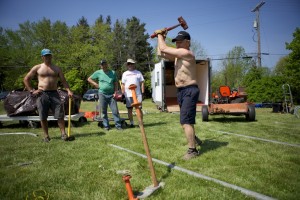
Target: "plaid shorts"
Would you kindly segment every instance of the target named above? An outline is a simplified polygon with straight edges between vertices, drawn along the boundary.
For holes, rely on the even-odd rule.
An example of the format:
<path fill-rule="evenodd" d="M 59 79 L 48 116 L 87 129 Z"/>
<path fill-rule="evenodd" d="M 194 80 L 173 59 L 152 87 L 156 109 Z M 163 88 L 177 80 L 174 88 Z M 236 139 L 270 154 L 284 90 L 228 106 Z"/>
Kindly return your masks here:
<path fill-rule="evenodd" d="M 49 91 L 43 91 L 39 96 L 37 99 L 37 106 L 39 114 L 40 120 L 47 120 L 49 109 L 51 109 L 54 114 L 54 118 L 56 119 L 60 119 L 64 118 L 64 106 L 60 99 L 59 92 L 58 94 L 57 90 Z"/>

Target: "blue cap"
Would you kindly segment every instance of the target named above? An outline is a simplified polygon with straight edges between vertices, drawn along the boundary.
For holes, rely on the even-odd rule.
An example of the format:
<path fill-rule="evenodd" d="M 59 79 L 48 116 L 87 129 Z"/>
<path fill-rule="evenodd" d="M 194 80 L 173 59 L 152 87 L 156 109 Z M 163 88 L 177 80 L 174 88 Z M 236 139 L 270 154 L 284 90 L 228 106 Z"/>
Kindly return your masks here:
<path fill-rule="evenodd" d="M 43 49 L 41 52 L 41 56 L 50 55 L 52 55 L 51 51 L 48 49 Z"/>

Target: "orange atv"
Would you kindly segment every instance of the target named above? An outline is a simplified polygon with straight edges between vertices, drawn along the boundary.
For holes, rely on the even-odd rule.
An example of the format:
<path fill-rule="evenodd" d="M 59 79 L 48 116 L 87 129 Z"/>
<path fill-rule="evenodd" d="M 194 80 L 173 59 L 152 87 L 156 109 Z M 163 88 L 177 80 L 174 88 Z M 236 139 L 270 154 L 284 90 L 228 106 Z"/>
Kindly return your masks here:
<path fill-rule="evenodd" d="M 230 115 L 240 115 L 244 114 L 247 120 L 250 121 L 255 121 L 255 105 L 251 103 L 247 102 L 247 95 L 243 88 L 242 87 L 238 88 L 238 90 L 235 89 L 231 91 L 229 86 L 220 86 L 218 92 L 212 94 L 212 100 L 210 104 L 208 105 L 203 105 L 202 108 L 202 121 L 208 121 L 208 116 L 211 115 L 219 114 Z"/>

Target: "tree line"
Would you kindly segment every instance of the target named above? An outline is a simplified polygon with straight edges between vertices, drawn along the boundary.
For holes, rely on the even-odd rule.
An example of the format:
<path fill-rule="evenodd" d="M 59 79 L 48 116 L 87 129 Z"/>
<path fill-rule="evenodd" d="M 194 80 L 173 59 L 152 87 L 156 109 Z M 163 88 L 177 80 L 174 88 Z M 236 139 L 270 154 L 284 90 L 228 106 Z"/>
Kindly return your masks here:
<path fill-rule="evenodd" d="M 82 94 L 91 87 L 86 80 L 95 71 L 99 68 L 99 63 L 101 59 L 106 59 L 109 63 L 110 67 L 117 72 L 119 78 L 121 78 L 122 73 L 127 70 L 126 63 L 127 58 L 131 58 L 137 61 L 137 67 L 143 74 L 145 78 L 146 92 L 147 97 L 151 97 L 151 69 L 154 63 L 158 62 L 155 49 L 146 40 L 150 37 L 146 32 L 145 23 L 141 23 L 137 17 L 129 18 L 125 20 L 116 20 L 113 24 L 110 16 L 104 18 L 101 14 L 91 26 L 85 17 L 81 17 L 75 26 L 68 27 L 65 22 L 58 21 L 52 22 L 48 19 L 44 18 L 37 22 L 33 22 L 27 21 L 19 25 L 19 30 L 4 29 L 0 26 L 0 90 L 12 90 L 24 88 L 22 80 L 31 67 L 41 62 L 40 51 L 44 48 L 49 48 L 53 53 L 53 63 L 61 67 L 71 87 L 71 90 L 78 94 Z M 232 88 L 245 87 L 248 94 L 248 100 L 255 102 L 278 102 L 283 100 L 282 84 L 290 84 L 295 103 L 300 103 L 300 30 L 298 27 L 293 34 L 294 40 L 290 43 L 286 43 L 286 48 L 292 52 L 280 60 L 272 70 L 266 67 L 257 67 L 255 60 L 247 55 L 243 47 L 237 46 L 228 52 L 226 56 L 223 60 L 221 70 L 212 72 L 211 86 L 212 92 L 217 91 L 220 85 L 227 85 Z M 192 40 L 192 44 L 191 48 L 197 57 L 204 58 L 206 54 L 198 42 Z M 166 43 L 171 44 L 169 37 Z M 33 86 L 38 81 L 33 80 Z"/>
<path fill-rule="evenodd" d="M 73 91 L 78 94 L 82 94 L 90 87 L 86 81 L 88 77 L 99 68 L 100 59 L 106 59 L 109 63 L 110 67 L 117 72 L 119 79 L 126 68 L 125 63 L 128 57 L 137 61 L 138 69 L 143 72 L 149 72 L 149 62 L 153 59 L 153 49 L 147 41 L 149 35 L 145 33 L 145 24 L 140 22 L 139 18 L 133 17 L 124 21 L 117 20 L 112 24 L 110 15 L 105 19 L 100 15 L 93 25 L 89 25 L 85 17 L 80 18 L 75 26 L 68 27 L 65 22 L 57 21 L 53 23 L 48 19 L 44 18 L 40 21 L 36 22 L 31 22 L 27 21 L 19 26 L 19 30 L 5 30 L 0 27 L 0 64 L 1 70 L 0 75 L 1 79 L 0 83 L 1 89 L 12 90 L 24 88 L 22 80 L 31 67 L 41 62 L 40 52 L 43 48 L 47 48 L 51 50 L 53 54 L 53 63 L 61 67 Z M 33 84 L 37 83 L 34 80 Z"/>

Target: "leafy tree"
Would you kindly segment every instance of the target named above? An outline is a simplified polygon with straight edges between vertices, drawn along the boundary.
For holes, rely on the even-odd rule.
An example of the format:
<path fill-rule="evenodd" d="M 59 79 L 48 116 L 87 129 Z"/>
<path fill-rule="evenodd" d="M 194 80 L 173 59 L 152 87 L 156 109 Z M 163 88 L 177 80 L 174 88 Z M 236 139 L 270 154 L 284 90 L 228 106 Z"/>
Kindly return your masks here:
<path fill-rule="evenodd" d="M 269 77 L 265 76 L 264 78 L 252 80 L 251 84 L 247 86 L 248 100 L 254 102 L 282 102 L 282 92 L 281 85 L 283 84 L 283 80 L 281 77 L 277 76 L 271 76 Z"/>
<path fill-rule="evenodd" d="M 51 22 L 49 19 L 43 18 L 42 20 L 35 24 L 34 22 L 32 27 L 34 32 L 35 38 L 34 38 L 36 41 L 39 48 L 40 46 L 40 49 L 44 48 L 48 48 L 51 49 L 52 41 L 52 37 Z"/>
<path fill-rule="evenodd" d="M 286 57 L 282 57 L 277 63 L 273 71 L 273 74 L 276 76 L 283 76 L 285 73 L 287 67 L 286 67 L 288 63 L 288 56 L 284 56 Z"/>
<path fill-rule="evenodd" d="M 212 71 L 211 82 L 211 91 L 212 93 L 216 93 L 219 89 L 220 86 L 224 85 L 224 78 L 223 71 Z"/>
<path fill-rule="evenodd" d="M 198 59 L 203 59 L 203 60 L 207 59 L 207 55 L 204 49 L 201 44 L 201 43 L 196 40 L 193 40 L 192 38 L 191 45 L 190 50 L 191 48 L 191 50 L 194 54 L 197 60 Z"/>
<path fill-rule="evenodd" d="M 5 90 L 11 90 L 24 89 L 23 80 L 24 77 L 29 70 L 31 68 L 17 67 L 8 67 L 3 70 L 5 80 L 3 84 L 3 88 L 5 88 Z M 37 85 L 37 81 L 36 80 L 32 80 L 32 86 L 36 88 Z"/>
<path fill-rule="evenodd" d="M 83 16 L 78 20 L 77 25 L 77 27 L 80 27 L 89 28 L 89 25 L 87 19 Z"/>
<path fill-rule="evenodd" d="M 251 63 L 252 63 L 251 59 L 248 59 L 248 58 L 243 47 L 239 46 L 235 46 L 231 51 L 230 50 L 222 62 L 222 66 L 221 70 L 216 72 L 216 71 L 212 73 L 212 84 L 211 88 L 213 92 L 218 91 L 220 86 L 222 85 L 226 85 L 230 87 L 231 88 L 246 87 L 244 79 L 245 76 L 251 67 Z"/>
<path fill-rule="evenodd" d="M 120 79 L 122 72 L 126 70 L 123 64 L 129 56 L 137 61 L 137 67 L 144 74 L 148 72 L 149 66 L 153 57 L 153 49 L 147 41 L 149 36 L 145 32 L 145 24 L 140 22 L 135 16 L 128 20 L 124 23 L 117 20 L 112 28 L 111 16 L 107 16 L 105 23 L 101 14 L 92 27 L 89 25 L 85 17 L 80 18 L 76 26 L 68 27 L 64 22 L 58 21 L 53 23 L 48 19 L 44 18 L 37 22 L 32 23 L 28 21 L 19 25 L 19 30 L 3 30 L 0 26 L 0 64 L 1 68 L 0 75 L 1 79 L 0 84 L 2 89 L 15 89 L 21 87 L 24 75 L 28 72 L 29 68 L 41 62 L 40 50 L 44 48 L 49 48 L 53 53 L 53 63 L 61 67 L 65 73 L 68 82 L 72 83 L 72 88 L 75 93 L 83 93 L 86 89 L 90 87 L 86 80 L 89 75 L 99 68 L 99 60 L 106 59 L 114 70 L 115 68 Z M 12 71 L 17 72 L 19 73 L 12 73 Z"/>
<path fill-rule="evenodd" d="M 247 59 L 243 59 L 247 56 L 243 47 L 239 46 L 236 46 L 228 53 L 226 58 L 222 61 L 223 66 L 224 80 L 224 84 L 230 86 L 231 88 L 235 88 L 240 87 L 244 76 L 249 69 L 250 67 L 250 61 Z"/>
<path fill-rule="evenodd" d="M 140 71 L 145 72 L 148 70 L 147 62 L 149 53 L 150 52 L 152 51 L 152 47 L 150 45 L 147 41 L 149 37 L 149 35 L 144 33 L 146 32 L 145 25 L 144 23 L 140 24 L 139 18 L 133 17 L 131 19 L 127 19 L 126 22 L 126 45 L 125 49 L 126 49 L 127 58 L 131 58 L 137 61 L 137 65 L 138 65 Z"/>
<path fill-rule="evenodd" d="M 65 75 L 66 79 L 67 79 L 70 86 L 70 88 L 72 91 L 76 91 L 79 94 L 81 94 L 85 92 L 84 88 L 82 86 L 84 85 L 84 81 L 86 80 L 79 79 L 77 78 L 81 76 L 81 74 L 80 70 L 75 68 L 72 68 L 66 72 Z"/>
<path fill-rule="evenodd" d="M 125 65 L 123 64 L 125 63 L 127 58 L 126 49 L 126 33 L 125 24 L 117 20 L 114 25 L 112 31 L 113 29 L 113 43 L 111 43 L 111 47 L 113 52 L 113 57 L 112 64 L 114 71 L 115 69 L 120 77 L 121 73 L 121 72 L 127 70 Z"/>
<path fill-rule="evenodd" d="M 51 26 L 52 38 L 51 49 L 54 54 L 53 58 L 55 62 L 58 66 L 69 66 L 70 64 L 69 62 L 70 58 L 70 56 L 69 58 L 70 53 L 71 35 L 70 30 L 66 24 L 66 23 L 58 21 L 57 21 Z"/>
<path fill-rule="evenodd" d="M 300 104 L 300 28 L 296 28 L 295 32 L 293 34 L 294 40 L 290 43 L 286 43 L 286 47 L 287 49 L 293 51 L 289 54 L 288 59 L 288 64 L 286 65 L 286 69 L 284 72 L 284 76 L 286 80 L 286 82 L 290 85 L 294 99 L 295 99 L 296 103 Z"/>
<path fill-rule="evenodd" d="M 101 15 L 96 19 L 95 24 L 103 24 L 104 23 L 103 16 Z"/>

